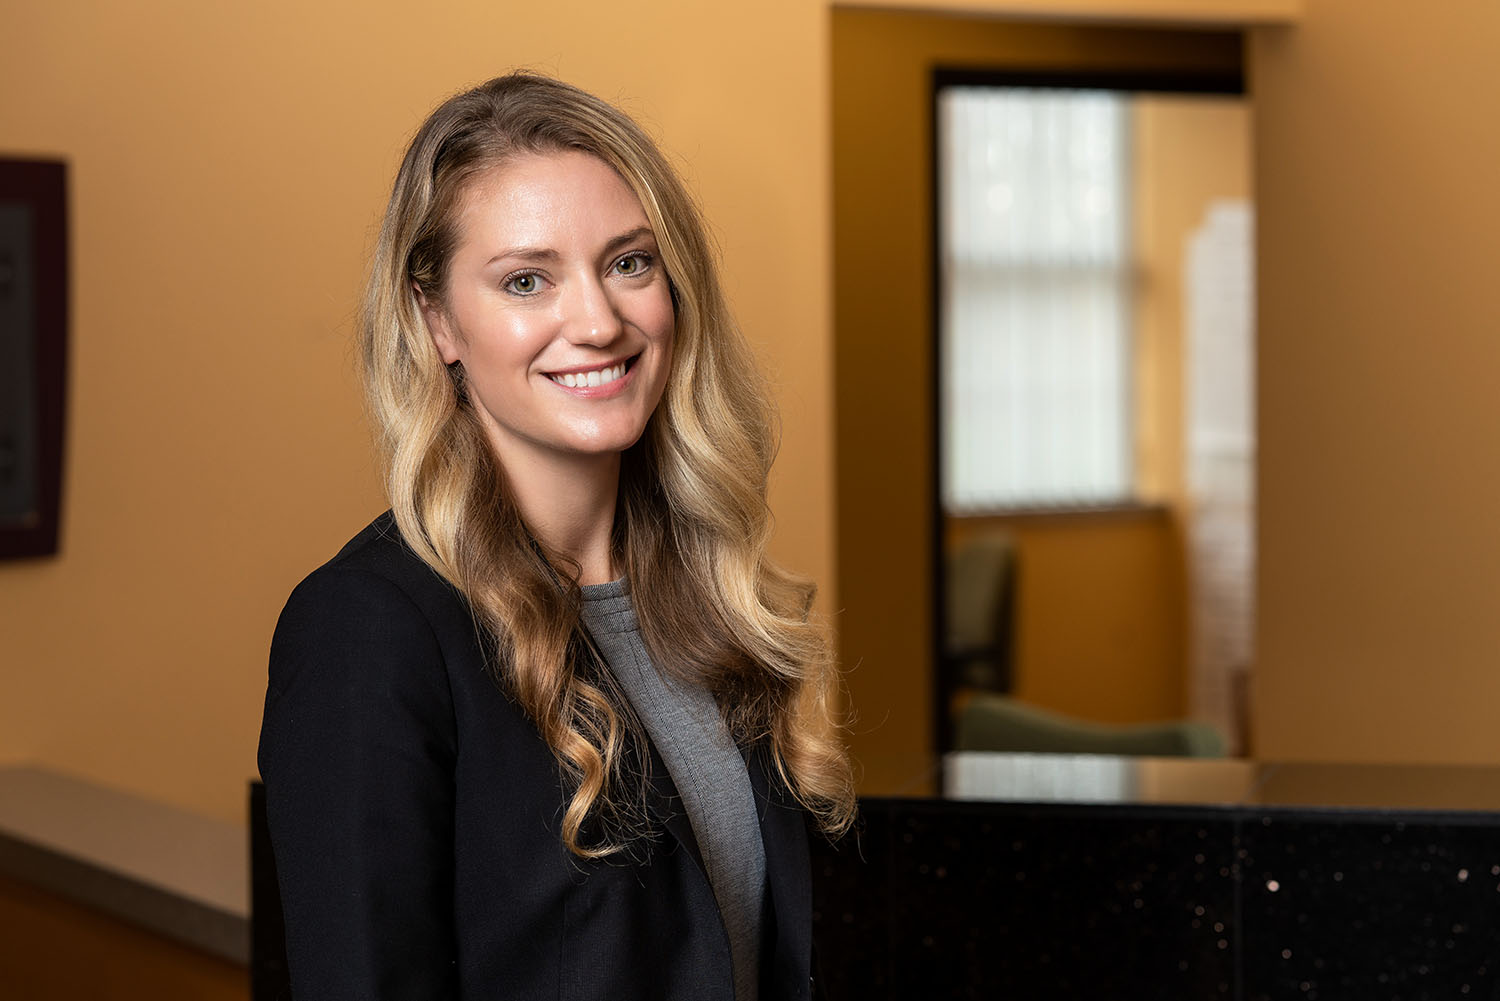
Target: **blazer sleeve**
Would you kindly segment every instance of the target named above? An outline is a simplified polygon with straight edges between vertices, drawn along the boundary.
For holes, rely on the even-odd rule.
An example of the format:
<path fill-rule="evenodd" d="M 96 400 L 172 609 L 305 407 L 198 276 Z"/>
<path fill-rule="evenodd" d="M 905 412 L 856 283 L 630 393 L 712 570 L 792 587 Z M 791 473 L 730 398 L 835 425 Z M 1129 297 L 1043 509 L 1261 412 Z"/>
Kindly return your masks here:
<path fill-rule="evenodd" d="M 446 999 L 458 996 L 453 890 L 454 774 L 456 739 L 453 705 L 441 648 L 427 618 L 399 586 L 376 573 L 331 566 L 316 571 L 293 593 L 280 618 L 272 643 L 268 690 L 258 757 L 284 910 L 289 970 L 294 998 L 321 1001 L 344 999 Z"/>

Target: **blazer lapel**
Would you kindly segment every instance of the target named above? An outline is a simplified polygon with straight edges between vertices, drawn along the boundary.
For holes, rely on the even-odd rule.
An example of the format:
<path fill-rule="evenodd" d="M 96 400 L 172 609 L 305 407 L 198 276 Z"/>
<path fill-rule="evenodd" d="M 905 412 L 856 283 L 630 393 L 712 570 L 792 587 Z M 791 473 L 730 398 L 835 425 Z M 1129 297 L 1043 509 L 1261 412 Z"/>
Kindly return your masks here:
<path fill-rule="evenodd" d="M 631 744 L 637 763 L 643 760 L 648 772 L 646 804 L 649 811 L 658 819 L 681 848 L 689 852 L 707 882 L 706 866 L 678 791 L 668 769 L 655 744 L 643 731 Z M 581 634 L 585 639 L 591 656 L 587 662 L 601 676 L 609 675 L 610 667 L 583 627 Z"/>
<path fill-rule="evenodd" d="M 773 929 L 774 939 L 766 940 L 767 955 L 763 957 L 761 990 L 763 997 L 803 1001 L 810 997 L 811 942 L 811 877 L 805 813 L 773 774 L 769 752 L 759 746 L 745 755 L 756 804 L 765 855 L 769 905 L 766 917 Z M 653 742 L 647 741 L 650 754 L 650 808 L 680 847 L 690 854 L 707 881 L 707 875 L 700 849 L 672 778 Z"/>
<path fill-rule="evenodd" d="M 765 997 L 804 999 L 810 996 L 811 938 L 811 877 L 805 813 L 773 774 L 769 751 L 759 746 L 746 758 L 759 812 L 768 883 L 775 939 L 763 968 L 771 979 L 761 985 Z"/>
<path fill-rule="evenodd" d="M 707 880 L 707 874 L 702 854 L 676 787 L 664 762 L 652 741 L 646 740 L 650 756 L 649 782 L 650 786 L 649 807 L 680 847 L 688 851 Z"/>

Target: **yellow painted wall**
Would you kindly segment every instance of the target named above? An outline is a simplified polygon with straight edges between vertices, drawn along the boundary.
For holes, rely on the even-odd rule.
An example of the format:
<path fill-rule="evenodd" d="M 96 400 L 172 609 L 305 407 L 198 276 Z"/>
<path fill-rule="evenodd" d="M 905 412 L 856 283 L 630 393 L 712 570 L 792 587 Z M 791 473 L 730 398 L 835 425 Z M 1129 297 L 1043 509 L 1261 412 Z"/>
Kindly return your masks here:
<path fill-rule="evenodd" d="M 1237 41 L 1230 35 L 1200 34 L 1184 45 L 1180 36 L 1163 32 L 1007 23 L 924 14 L 835 9 L 832 34 L 833 108 L 835 364 L 840 644 L 858 722 L 852 746 L 864 765 L 865 792 L 907 791 L 918 787 L 932 745 L 931 476 L 931 394 L 929 73 L 933 65 L 1122 68 L 1143 66 L 1234 67 L 1240 58 Z M 1115 554 L 1132 552 L 1139 526 L 1127 522 Z M 1081 554 L 1086 550 L 1063 541 L 1054 551 Z"/>
<path fill-rule="evenodd" d="M 1258 658 L 1254 713 L 1257 750 L 1264 757 L 1330 760 L 1494 763 L 1500 759 L 1500 611 L 1500 296 L 1496 248 L 1500 233 L 1500 137 L 1493 104 L 1500 88 L 1500 7 L 1491 0 L 1458 0 L 1415 8 L 1348 0 L 1309 0 L 1299 27 L 1254 34 L 1250 72 L 1256 101 L 1255 167 L 1259 209 L 1260 549 Z"/>
<path fill-rule="evenodd" d="M 427 112 L 450 92 L 520 64 L 554 73 L 622 103 L 663 139 L 715 223 L 738 316 L 775 373 L 786 428 L 773 491 L 778 554 L 827 585 L 832 579 L 826 9 L 804 0 L 724 5 L 672 0 L 649 7 L 569 0 L 542 7 L 466 0 L 416 7 L 384 1 L 229 5 L 150 0 L 122 3 L 11 4 L 0 71 L 0 152 L 59 155 L 70 161 L 73 313 L 61 557 L 0 566 L 0 759 L 29 759 L 218 817 L 240 818 L 255 751 L 270 631 L 289 589 L 383 507 L 372 469 L 348 348 L 351 318 L 365 260 L 403 143 Z"/>

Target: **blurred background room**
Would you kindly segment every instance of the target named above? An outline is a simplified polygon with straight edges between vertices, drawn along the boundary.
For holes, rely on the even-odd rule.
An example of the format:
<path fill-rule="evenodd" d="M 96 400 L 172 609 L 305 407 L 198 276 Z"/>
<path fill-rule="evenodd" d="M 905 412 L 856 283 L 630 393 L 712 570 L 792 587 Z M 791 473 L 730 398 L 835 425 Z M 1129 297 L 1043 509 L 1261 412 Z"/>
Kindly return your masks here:
<path fill-rule="evenodd" d="M 1468 0 L 1419 7 L 1340 0 L 773 0 L 756 3 L 354 3 L 12 2 L 4 7 L 8 53 L 0 63 L 0 159 L 62 162 L 66 180 L 65 400 L 56 552 L 0 559 L 0 996 L 250 998 L 248 808 L 272 627 L 290 588 L 384 507 L 354 371 L 350 332 L 365 265 L 402 148 L 422 117 L 446 95 L 516 66 L 552 73 L 621 105 L 659 139 L 698 197 L 718 239 L 732 307 L 776 385 L 783 434 L 772 485 L 776 557 L 815 579 L 846 676 L 861 794 L 881 803 L 941 795 L 950 751 L 1108 752 L 1388 769 L 1359 803 L 1341 804 L 1353 771 L 1310 779 L 1298 802 L 1385 808 L 1382 789 L 1452 786 L 1444 810 L 1495 810 L 1481 770 L 1500 765 L 1500 445 L 1500 284 L 1498 280 L 1500 5 Z M 33 516 L 0 495 L 0 536 Z"/>

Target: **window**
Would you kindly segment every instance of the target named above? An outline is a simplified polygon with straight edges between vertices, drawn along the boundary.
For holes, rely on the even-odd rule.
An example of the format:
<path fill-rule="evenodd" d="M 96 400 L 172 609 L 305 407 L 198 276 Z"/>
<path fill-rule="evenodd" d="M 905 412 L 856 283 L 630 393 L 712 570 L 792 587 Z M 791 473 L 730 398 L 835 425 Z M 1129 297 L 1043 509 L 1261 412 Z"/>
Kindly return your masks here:
<path fill-rule="evenodd" d="M 949 86 L 938 95 L 941 385 L 941 496 L 945 512 L 959 515 L 997 509 L 1110 504 L 1133 500 L 1130 213 L 1126 98 L 1119 92 Z"/>

